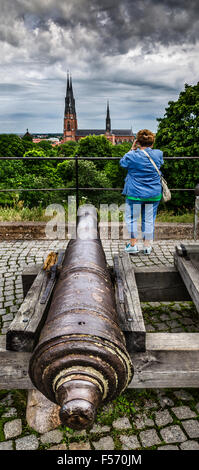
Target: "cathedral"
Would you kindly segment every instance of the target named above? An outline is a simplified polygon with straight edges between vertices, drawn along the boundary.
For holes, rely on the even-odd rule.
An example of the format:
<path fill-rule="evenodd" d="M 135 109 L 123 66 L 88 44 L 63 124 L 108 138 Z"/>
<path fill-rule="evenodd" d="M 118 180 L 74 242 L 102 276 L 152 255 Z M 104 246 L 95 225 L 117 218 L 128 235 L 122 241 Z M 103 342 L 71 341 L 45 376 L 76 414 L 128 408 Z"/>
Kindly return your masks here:
<path fill-rule="evenodd" d="M 86 136 L 91 135 L 97 135 L 95 136 L 103 135 L 115 145 L 125 142 L 133 142 L 134 136 L 131 129 L 111 129 L 111 121 L 110 114 L 109 103 L 107 103 L 107 112 L 106 116 L 105 129 L 78 129 L 76 110 L 75 105 L 75 101 L 73 93 L 72 80 L 68 72 L 67 77 L 67 85 L 65 102 L 64 125 L 63 136 L 62 143 L 69 141 L 77 141 Z"/>

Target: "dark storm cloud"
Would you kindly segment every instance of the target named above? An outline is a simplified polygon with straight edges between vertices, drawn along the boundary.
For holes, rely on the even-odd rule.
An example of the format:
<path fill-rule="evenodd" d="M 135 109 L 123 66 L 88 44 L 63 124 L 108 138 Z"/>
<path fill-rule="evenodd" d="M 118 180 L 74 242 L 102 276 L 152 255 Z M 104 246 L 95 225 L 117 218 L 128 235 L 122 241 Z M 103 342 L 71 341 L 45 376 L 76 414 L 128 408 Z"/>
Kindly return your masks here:
<path fill-rule="evenodd" d="M 10 129 L 6 121 L 14 120 L 13 129 L 20 132 L 27 127 L 43 131 L 62 130 L 63 120 L 64 100 L 66 89 L 66 72 L 68 68 L 72 72 L 79 127 L 92 127 L 95 118 L 95 127 L 103 128 L 107 99 L 110 99 L 112 126 L 119 129 L 121 122 L 125 127 L 145 125 L 145 127 L 153 125 L 154 131 L 156 126 L 155 117 L 162 115 L 169 100 L 177 97 L 185 82 L 195 81 L 198 77 L 198 51 L 196 43 L 199 37 L 199 2 L 195 0 L 122 0 L 118 2 L 114 0 L 0 0 L 0 42 L 1 46 L 0 63 L 0 90 L 1 100 L 0 113 L 1 129 Z"/>
<path fill-rule="evenodd" d="M 62 0 L 35 0 L 31 2 L 28 0 L 10 0 L 1 0 L 3 7 L 3 11 L 5 16 L 9 15 L 10 19 L 21 21 L 25 24 L 28 29 L 38 28 L 46 31 L 49 27 L 49 20 L 60 26 L 65 30 L 70 31 L 75 42 L 75 29 L 79 26 L 85 29 L 85 45 L 86 43 L 86 31 L 96 33 L 99 39 L 98 46 L 102 53 L 124 54 L 131 48 L 140 43 L 144 46 L 146 51 L 158 43 L 165 45 L 175 43 L 193 43 L 199 36 L 199 26 L 198 22 L 199 10 L 199 2 L 195 0 L 184 1 L 178 0 L 141 0 L 137 1 L 129 0 L 121 0 L 119 3 L 114 0 L 71 0 L 64 1 Z M 17 29 L 8 28 L 6 29 L 4 24 L 0 29 L 0 37 L 15 45 L 19 45 L 20 39 Z M 80 47 L 84 44 L 80 43 Z"/>

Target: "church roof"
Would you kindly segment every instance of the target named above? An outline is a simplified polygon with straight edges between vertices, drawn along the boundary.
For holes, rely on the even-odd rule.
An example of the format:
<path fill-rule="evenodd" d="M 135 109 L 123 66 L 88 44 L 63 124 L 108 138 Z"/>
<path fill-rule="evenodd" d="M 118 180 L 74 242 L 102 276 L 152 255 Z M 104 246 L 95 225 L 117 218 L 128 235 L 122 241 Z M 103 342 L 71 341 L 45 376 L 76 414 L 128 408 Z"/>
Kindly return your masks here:
<path fill-rule="evenodd" d="M 133 135 L 132 130 L 133 129 L 114 129 L 113 128 L 112 133 L 119 136 L 131 136 Z"/>
<path fill-rule="evenodd" d="M 77 129 L 76 132 L 76 136 L 80 136 L 97 135 L 103 135 L 107 132 L 106 131 L 105 129 Z M 114 134 L 116 136 L 132 136 L 133 134 L 131 129 L 121 129 L 117 130 L 113 129 L 110 134 Z"/>

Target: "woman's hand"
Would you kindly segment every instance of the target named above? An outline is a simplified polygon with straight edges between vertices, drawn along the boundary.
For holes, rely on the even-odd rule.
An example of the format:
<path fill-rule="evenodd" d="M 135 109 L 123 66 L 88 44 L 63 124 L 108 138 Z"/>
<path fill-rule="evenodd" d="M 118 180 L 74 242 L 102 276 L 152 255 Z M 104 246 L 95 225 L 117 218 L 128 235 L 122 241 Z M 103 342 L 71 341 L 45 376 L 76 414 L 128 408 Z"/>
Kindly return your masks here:
<path fill-rule="evenodd" d="M 135 139 L 131 148 L 131 150 L 136 150 L 139 146 L 139 141 L 138 143 L 137 139 Z"/>

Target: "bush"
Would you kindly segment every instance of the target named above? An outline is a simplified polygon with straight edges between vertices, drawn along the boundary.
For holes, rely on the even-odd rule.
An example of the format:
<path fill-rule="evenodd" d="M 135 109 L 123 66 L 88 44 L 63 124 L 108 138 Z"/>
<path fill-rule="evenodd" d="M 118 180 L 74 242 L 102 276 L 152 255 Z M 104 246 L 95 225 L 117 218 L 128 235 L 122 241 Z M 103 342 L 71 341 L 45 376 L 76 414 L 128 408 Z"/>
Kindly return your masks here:
<path fill-rule="evenodd" d="M 181 92 L 176 102 L 170 101 L 165 111 L 164 118 L 158 119 L 159 123 L 156 138 L 155 147 L 161 149 L 164 153 L 164 157 L 174 157 L 199 156 L 199 83 L 194 86 L 185 85 L 185 90 Z M 170 160 L 166 161 L 162 169 L 163 173 L 167 180 L 170 188 L 194 188 L 199 181 L 199 160 L 184 160 Z M 194 192 L 190 191 L 184 192 L 172 192 L 172 200 L 166 206 L 178 212 L 182 212 L 188 208 L 193 208 L 194 202 Z"/>
<path fill-rule="evenodd" d="M 112 150 L 113 146 L 104 135 L 100 136 L 91 135 L 81 139 L 80 140 L 76 149 L 76 153 L 77 153 L 79 157 L 90 157 L 94 159 L 98 157 L 98 158 L 111 157 L 112 155 Z M 100 170 L 104 169 L 106 162 L 105 160 L 96 160 L 95 162 L 96 168 Z"/>
<path fill-rule="evenodd" d="M 79 171 L 79 186 L 82 187 L 98 188 L 107 187 L 111 187 L 111 183 L 109 179 L 104 171 L 99 171 L 96 166 L 94 162 L 90 161 L 78 161 Z M 75 165 L 75 161 L 64 161 L 63 163 L 59 163 L 57 169 L 59 178 L 62 178 L 63 183 L 66 188 L 71 188 L 76 186 Z M 95 204 L 96 205 L 101 202 L 107 202 L 106 192 L 100 191 L 79 191 L 80 198 L 82 197 L 86 198 L 86 202 Z M 72 195 L 72 191 L 65 192 L 65 197 Z"/>

